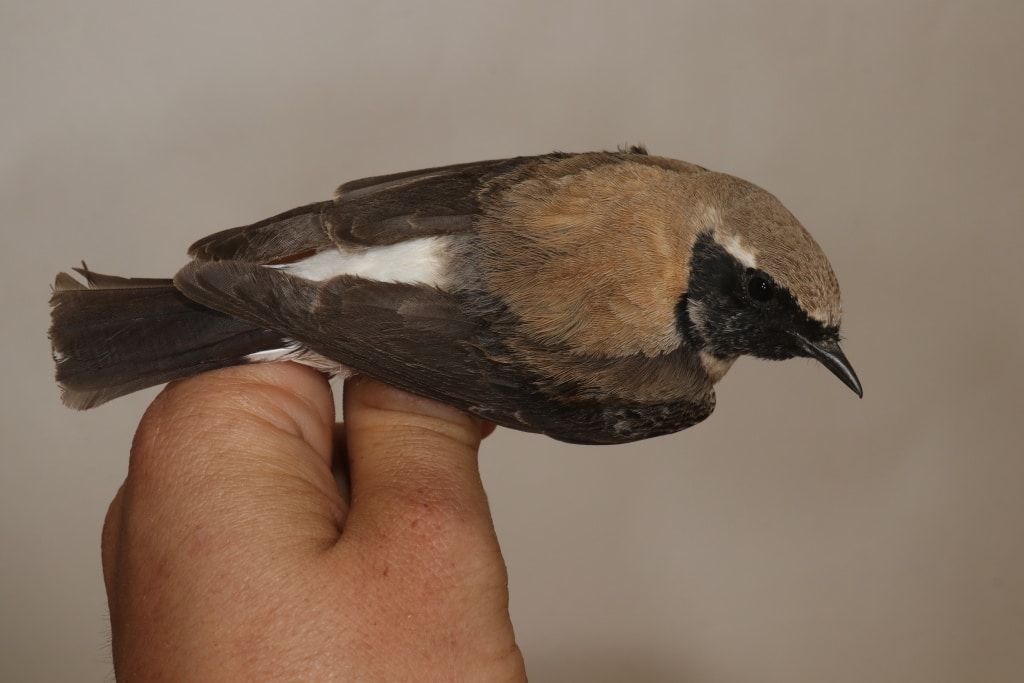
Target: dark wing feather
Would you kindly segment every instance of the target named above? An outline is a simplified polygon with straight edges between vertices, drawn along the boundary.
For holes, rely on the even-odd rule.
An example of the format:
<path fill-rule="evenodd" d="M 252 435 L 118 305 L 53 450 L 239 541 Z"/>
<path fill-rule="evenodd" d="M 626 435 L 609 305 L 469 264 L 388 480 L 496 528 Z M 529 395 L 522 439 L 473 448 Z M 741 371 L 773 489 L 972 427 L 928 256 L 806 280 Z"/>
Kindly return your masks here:
<path fill-rule="evenodd" d="M 285 263 L 330 247 L 370 247 L 396 243 L 411 238 L 451 234 L 471 230 L 478 207 L 478 189 L 494 176 L 508 171 L 535 158 L 515 158 L 453 165 L 357 180 L 341 185 L 334 200 L 309 204 L 252 224 L 219 232 L 197 241 L 189 249 L 190 256 L 199 261 L 235 260 L 256 263 Z"/>
<path fill-rule="evenodd" d="M 260 263 L 271 263 L 311 253 L 329 246 L 331 242 L 323 228 L 321 213 L 330 201 L 311 204 L 293 209 L 250 225 L 224 230 L 205 237 L 191 245 L 188 252 L 191 257 L 199 261 L 239 260 Z"/>
<path fill-rule="evenodd" d="M 339 187 L 333 205 L 324 210 L 324 226 L 336 244 L 343 245 L 375 246 L 399 242 L 409 238 L 448 234 L 469 230 L 479 209 L 479 190 L 490 179 L 527 162 L 531 158 L 517 158 L 460 164 L 353 181 Z"/>
<path fill-rule="evenodd" d="M 249 323 L 274 330 L 301 343 L 306 348 L 367 375 L 418 394 L 445 401 L 466 408 L 478 398 L 485 400 L 494 390 L 488 387 L 488 372 L 483 358 L 472 342 L 478 330 L 478 322 L 465 315 L 454 297 L 438 289 L 400 283 L 386 283 L 345 276 L 318 283 L 294 277 L 281 271 L 245 262 L 189 263 L 175 278 L 175 285 L 191 299 Z M 266 292 L 275 292 L 272 303 L 267 301 Z"/>

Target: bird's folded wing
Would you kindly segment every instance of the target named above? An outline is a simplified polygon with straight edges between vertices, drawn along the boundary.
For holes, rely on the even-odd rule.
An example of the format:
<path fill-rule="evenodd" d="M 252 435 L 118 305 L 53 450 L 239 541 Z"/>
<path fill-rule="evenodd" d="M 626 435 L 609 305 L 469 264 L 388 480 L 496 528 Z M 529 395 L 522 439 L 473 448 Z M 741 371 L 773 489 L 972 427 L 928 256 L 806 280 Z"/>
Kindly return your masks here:
<path fill-rule="evenodd" d="M 199 261 L 234 260 L 265 264 L 283 264 L 298 260 L 330 247 L 359 248 L 388 245 L 409 239 L 458 233 L 470 230 L 479 208 L 479 191 L 489 179 L 529 161 L 526 157 L 461 164 L 351 181 L 338 188 L 335 199 L 306 205 L 250 225 L 221 231 L 195 242 L 189 249 L 190 256 Z"/>

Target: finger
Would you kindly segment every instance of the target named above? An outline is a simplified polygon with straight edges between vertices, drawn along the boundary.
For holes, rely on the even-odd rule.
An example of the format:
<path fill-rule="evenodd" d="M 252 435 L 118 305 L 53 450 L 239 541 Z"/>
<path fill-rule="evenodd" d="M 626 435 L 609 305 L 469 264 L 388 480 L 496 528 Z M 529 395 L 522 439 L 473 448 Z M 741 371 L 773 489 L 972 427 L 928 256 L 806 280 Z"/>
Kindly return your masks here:
<path fill-rule="evenodd" d="M 123 503 L 125 484 L 123 482 L 109 507 L 104 521 L 101 538 L 101 557 L 104 581 L 108 599 L 114 597 L 117 580 L 117 560 L 120 550 L 120 537 L 122 525 Z M 109 609 L 114 612 L 114 607 L 110 604 Z"/>
<path fill-rule="evenodd" d="M 138 542 L 152 532 L 157 542 L 167 545 L 169 535 L 179 542 L 201 542 L 221 548 L 249 544 L 264 548 L 279 543 L 305 543 L 321 547 L 336 535 L 340 521 L 340 499 L 330 471 L 334 417 L 333 400 L 325 377 L 306 367 L 287 362 L 237 367 L 204 374 L 169 385 L 153 403 L 140 424 L 133 447 L 123 505 L 131 512 L 131 540 Z"/>
<path fill-rule="evenodd" d="M 479 533 L 493 537 L 489 510 L 479 473 L 477 455 L 481 440 L 488 430 L 486 423 L 452 407 L 409 394 L 363 377 L 354 377 L 346 382 L 344 407 L 352 489 L 351 509 L 345 532 L 358 534 L 368 527 L 371 537 L 379 533 L 421 533 L 424 527 L 477 524 Z"/>
<path fill-rule="evenodd" d="M 352 489 L 351 508 L 333 557 L 340 562 L 347 556 L 361 559 L 350 582 L 362 596 L 375 596 L 370 603 L 374 623 L 386 625 L 388 646 L 401 649 L 427 641 L 431 653 L 446 653 L 456 641 L 485 660 L 502 661 L 519 657 L 508 614 L 508 575 L 501 555 L 479 473 L 477 455 L 481 440 L 489 428 L 485 423 L 447 405 L 420 398 L 365 378 L 346 381 L 344 404 Z"/>

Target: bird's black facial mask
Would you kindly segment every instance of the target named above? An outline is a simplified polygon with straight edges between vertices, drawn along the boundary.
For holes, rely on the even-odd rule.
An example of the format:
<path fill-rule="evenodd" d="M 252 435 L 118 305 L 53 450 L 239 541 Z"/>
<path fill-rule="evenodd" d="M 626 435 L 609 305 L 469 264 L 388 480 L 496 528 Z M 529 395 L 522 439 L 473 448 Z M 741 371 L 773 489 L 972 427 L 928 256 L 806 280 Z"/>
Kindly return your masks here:
<path fill-rule="evenodd" d="M 838 328 L 825 326 L 809 317 L 789 291 L 775 282 L 770 275 L 741 263 L 709 234 L 704 232 L 697 239 L 693 249 L 687 293 L 680 302 L 677 316 L 680 329 L 694 347 L 726 360 L 741 355 L 752 355 L 763 359 L 780 360 L 809 355 L 806 343 L 838 342 Z"/>

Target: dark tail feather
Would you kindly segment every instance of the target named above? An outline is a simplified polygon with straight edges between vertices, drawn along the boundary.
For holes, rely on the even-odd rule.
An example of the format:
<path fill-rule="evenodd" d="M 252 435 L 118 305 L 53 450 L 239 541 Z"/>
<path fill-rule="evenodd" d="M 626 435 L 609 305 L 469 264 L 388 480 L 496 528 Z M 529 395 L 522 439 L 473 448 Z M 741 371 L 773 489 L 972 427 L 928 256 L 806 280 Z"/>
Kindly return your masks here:
<path fill-rule="evenodd" d="M 184 297 L 168 279 L 124 278 L 93 273 L 84 268 L 74 269 L 87 280 L 84 285 L 67 273 L 57 275 L 50 302 L 52 323 L 49 334 L 63 401 L 67 406 L 77 409 L 87 409 L 131 392 L 212 369 L 245 363 L 248 354 L 285 347 L 288 342 L 277 333 L 258 328 L 202 306 Z"/>

